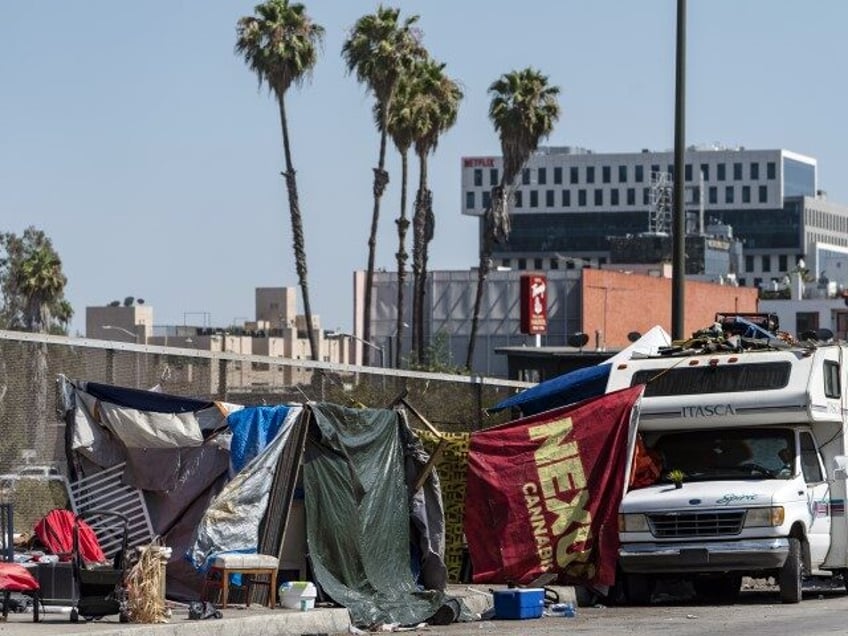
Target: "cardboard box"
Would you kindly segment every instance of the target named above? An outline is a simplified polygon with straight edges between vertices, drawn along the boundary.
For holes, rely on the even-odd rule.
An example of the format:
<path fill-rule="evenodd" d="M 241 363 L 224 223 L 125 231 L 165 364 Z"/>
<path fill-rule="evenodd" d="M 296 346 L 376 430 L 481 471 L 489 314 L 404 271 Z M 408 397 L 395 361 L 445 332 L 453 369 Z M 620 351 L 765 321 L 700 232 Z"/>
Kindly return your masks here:
<path fill-rule="evenodd" d="M 493 592 L 495 615 L 495 619 L 524 619 L 541 617 L 544 609 L 544 588 L 513 588 Z"/>

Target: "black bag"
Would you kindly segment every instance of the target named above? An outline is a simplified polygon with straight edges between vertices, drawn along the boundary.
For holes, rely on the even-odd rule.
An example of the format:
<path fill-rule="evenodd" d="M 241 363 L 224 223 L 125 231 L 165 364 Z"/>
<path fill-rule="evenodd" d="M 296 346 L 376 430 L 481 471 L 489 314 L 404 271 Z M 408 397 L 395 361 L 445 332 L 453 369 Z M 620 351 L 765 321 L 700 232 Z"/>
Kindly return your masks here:
<path fill-rule="evenodd" d="M 191 620 L 199 620 L 211 618 L 216 618 L 220 619 L 224 616 L 220 611 L 215 609 L 214 605 L 210 602 L 206 601 L 191 601 L 188 605 L 188 618 Z"/>

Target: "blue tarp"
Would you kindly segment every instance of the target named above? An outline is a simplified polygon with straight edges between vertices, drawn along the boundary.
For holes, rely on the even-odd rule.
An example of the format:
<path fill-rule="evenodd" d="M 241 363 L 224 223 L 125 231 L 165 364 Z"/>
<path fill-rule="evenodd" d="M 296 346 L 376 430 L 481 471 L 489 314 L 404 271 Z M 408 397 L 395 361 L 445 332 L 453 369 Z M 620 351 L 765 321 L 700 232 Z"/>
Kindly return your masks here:
<path fill-rule="evenodd" d="M 608 362 L 597 365 L 578 369 L 543 382 L 503 401 L 488 410 L 494 412 L 513 407 L 519 408 L 524 416 L 532 415 L 554 408 L 574 403 L 592 397 L 605 394 L 607 382 L 611 367 Z"/>
<path fill-rule="evenodd" d="M 232 439 L 230 447 L 231 465 L 232 474 L 238 473 L 255 457 L 260 454 L 277 435 L 290 409 L 287 405 L 278 406 L 263 406 L 247 407 L 229 414 L 226 420 L 232 433 Z"/>

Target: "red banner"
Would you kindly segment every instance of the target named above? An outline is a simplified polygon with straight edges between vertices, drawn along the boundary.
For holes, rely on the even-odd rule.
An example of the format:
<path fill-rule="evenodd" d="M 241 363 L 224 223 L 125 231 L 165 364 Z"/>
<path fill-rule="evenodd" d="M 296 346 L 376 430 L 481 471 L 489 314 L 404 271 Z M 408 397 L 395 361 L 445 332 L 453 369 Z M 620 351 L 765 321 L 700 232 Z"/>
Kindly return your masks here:
<path fill-rule="evenodd" d="M 526 584 L 543 573 L 556 573 L 560 582 L 613 585 L 618 547 L 617 515 L 626 480 L 628 441 L 638 413 L 637 405 L 644 387 L 639 385 L 472 434 L 468 462 L 465 520 L 464 524 L 475 583 L 493 582 Z"/>

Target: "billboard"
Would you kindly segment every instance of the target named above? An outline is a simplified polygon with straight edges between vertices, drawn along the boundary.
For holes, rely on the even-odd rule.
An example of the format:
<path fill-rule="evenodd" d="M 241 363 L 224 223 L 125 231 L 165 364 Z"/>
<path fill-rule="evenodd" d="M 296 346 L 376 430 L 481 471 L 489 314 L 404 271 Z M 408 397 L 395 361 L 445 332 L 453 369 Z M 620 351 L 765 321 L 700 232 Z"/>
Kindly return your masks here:
<path fill-rule="evenodd" d="M 540 274 L 523 274 L 520 281 L 520 329 L 522 333 L 534 335 L 545 333 L 547 329 L 547 281 L 545 276 Z"/>

